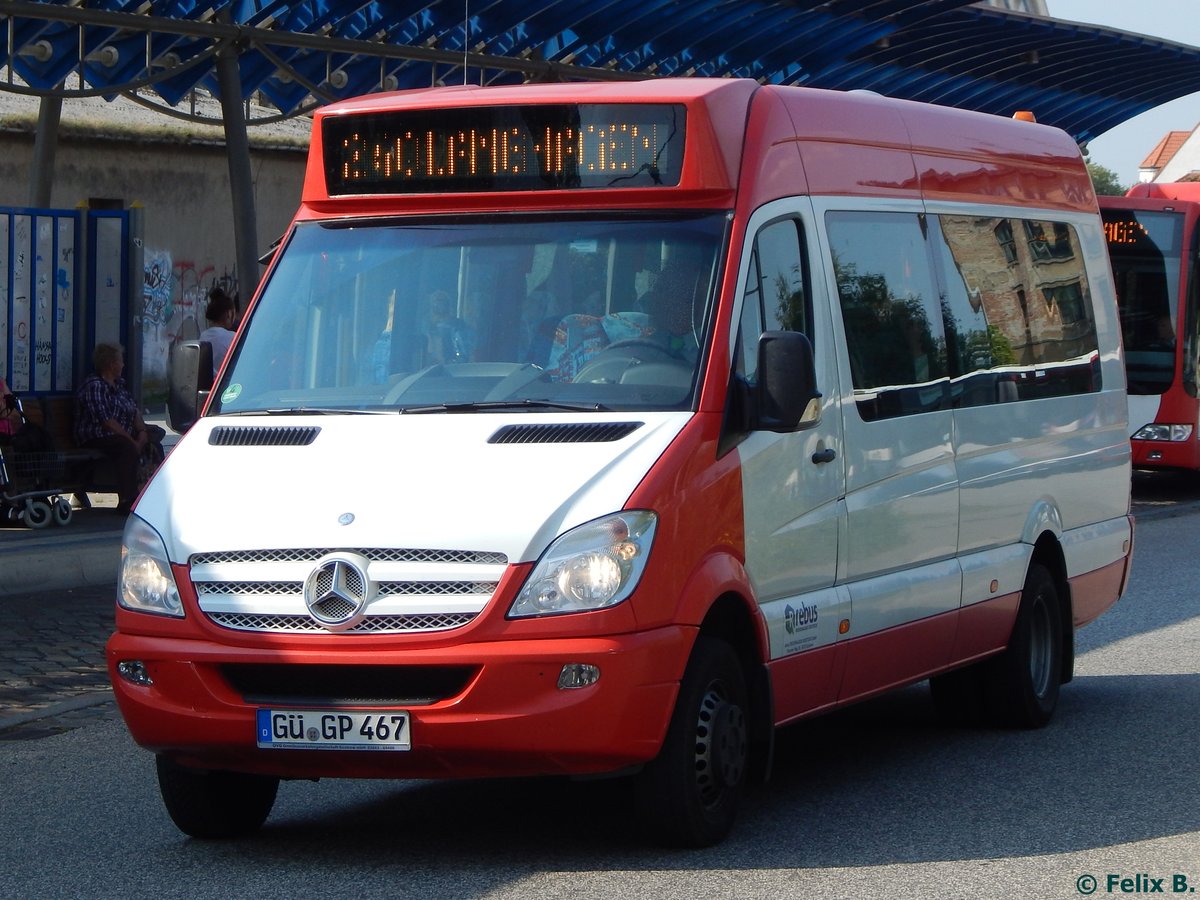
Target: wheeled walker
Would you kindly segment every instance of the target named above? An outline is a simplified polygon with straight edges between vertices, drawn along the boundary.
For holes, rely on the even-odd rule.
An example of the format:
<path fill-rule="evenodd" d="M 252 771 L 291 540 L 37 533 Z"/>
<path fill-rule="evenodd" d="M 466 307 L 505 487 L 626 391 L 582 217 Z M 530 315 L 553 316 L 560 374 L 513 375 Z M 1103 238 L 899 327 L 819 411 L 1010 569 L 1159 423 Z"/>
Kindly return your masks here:
<path fill-rule="evenodd" d="M 11 444 L 0 444 L 0 524 L 11 526 L 21 524 L 31 528 L 43 528 L 51 522 L 61 526 L 69 525 L 73 511 L 66 488 L 56 485 L 65 478 L 65 461 L 60 453 L 53 451 L 24 452 L 15 450 Z"/>

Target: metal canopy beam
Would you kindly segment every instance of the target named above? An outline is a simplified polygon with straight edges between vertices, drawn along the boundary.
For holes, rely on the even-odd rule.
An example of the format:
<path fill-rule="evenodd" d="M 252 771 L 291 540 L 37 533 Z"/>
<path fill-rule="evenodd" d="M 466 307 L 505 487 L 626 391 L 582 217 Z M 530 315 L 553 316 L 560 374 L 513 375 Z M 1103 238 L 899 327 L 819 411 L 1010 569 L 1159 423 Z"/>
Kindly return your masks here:
<path fill-rule="evenodd" d="M 1123 32 L 975 6 L 968 0 L 700 0 L 685 4 L 655 0 L 602 0 L 582 9 L 576 0 L 239 0 L 160 0 L 153 4 L 114 0 L 90 0 L 86 7 L 70 0 L 0 0 L 0 24 L 6 25 L 9 78 L 0 88 L 47 96 L 107 96 L 149 87 L 162 99 L 156 102 L 142 89 L 137 101 L 168 109 L 198 86 L 219 95 L 218 58 L 226 46 L 237 46 L 242 98 L 260 91 L 283 116 L 304 113 L 323 102 L 382 89 L 422 87 L 443 81 L 502 83 L 524 80 L 605 80 L 699 74 L 840 89 L 870 86 L 893 96 L 939 102 L 1006 114 L 1025 107 L 1083 141 L 1159 103 L 1200 89 L 1200 49 Z"/>
<path fill-rule="evenodd" d="M 0 0 L 1 89 L 42 97 L 30 191 L 31 206 L 49 206 L 61 101 L 65 98 L 122 95 L 182 118 L 194 117 L 174 106 L 199 87 L 220 98 L 224 123 L 228 152 L 239 277 L 250 287 L 258 281 L 255 211 L 246 126 L 305 113 L 319 104 L 372 91 L 427 86 L 445 81 L 506 83 L 523 80 L 622 80 L 698 74 L 838 89 L 871 88 L 896 97 L 929 101 L 1007 115 L 1024 108 L 1083 142 L 1152 107 L 1200 89 L 1200 49 L 1124 32 L 970 5 L 972 0 L 644 0 L 595 0 L 590 8 L 571 0 L 162 0 L 153 3 L 122 0 Z M 256 91 L 280 112 L 248 121 L 244 101 Z"/>

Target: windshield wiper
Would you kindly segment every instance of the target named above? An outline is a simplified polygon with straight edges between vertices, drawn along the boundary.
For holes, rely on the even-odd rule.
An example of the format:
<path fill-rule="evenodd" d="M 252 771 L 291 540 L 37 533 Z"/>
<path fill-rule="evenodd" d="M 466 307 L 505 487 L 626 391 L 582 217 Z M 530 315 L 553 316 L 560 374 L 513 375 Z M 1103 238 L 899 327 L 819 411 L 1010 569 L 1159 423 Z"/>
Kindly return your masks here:
<path fill-rule="evenodd" d="M 552 409 L 574 411 L 601 412 L 610 411 L 610 408 L 598 403 L 584 403 L 523 398 L 523 399 L 435 404 L 400 408 L 400 414 L 444 413 L 467 413 L 481 411 L 523 409 Z"/>
<path fill-rule="evenodd" d="M 385 410 L 373 409 L 325 407 L 289 407 L 285 408 L 271 408 L 244 410 L 223 411 L 218 415 L 230 417 L 241 416 L 303 416 L 312 415 L 316 416 L 325 415 L 380 415 L 385 414 Z"/>

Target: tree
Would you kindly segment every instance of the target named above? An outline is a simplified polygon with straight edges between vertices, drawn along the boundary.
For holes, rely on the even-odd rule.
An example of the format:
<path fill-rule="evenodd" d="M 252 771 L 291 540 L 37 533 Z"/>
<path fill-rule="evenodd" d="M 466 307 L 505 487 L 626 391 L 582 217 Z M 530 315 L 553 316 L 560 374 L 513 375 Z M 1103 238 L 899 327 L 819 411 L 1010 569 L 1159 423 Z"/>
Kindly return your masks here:
<path fill-rule="evenodd" d="M 1093 183 L 1095 192 L 1099 195 L 1116 196 L 1124 195 L 1128 189 L 1125 185 L 1121 184 L 1117 175 L 1114 171 L 1089 160 L 1086 164 Z"/>

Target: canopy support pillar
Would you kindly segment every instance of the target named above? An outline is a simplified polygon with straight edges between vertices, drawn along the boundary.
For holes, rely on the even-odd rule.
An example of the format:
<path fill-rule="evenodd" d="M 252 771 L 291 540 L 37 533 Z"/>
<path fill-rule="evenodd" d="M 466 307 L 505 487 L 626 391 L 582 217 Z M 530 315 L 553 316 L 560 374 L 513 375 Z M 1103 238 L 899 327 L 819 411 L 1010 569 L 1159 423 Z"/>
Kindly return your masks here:
<path fill-rule="evenodd" d="M 257 286 L 260 277 L 257 246 L 257 226 L 254 187 L 249 144 L 242 93 L 242 84 L 238 62 L 238 49 L 231 43 L 218 53 L 216 66 L 222 110 L 233 207 L 233 220 L 240 308 L 244 309 Z"/>
<path fill-rule="evenodd" d="M 33 161 L 30 182 L 29 205 L 34 208 L 49 208 L 51 201 L 59 127 L 61 116 L 62 98 L 57 96 L 46 96 L 41 99 L 33 153 Z"/>

